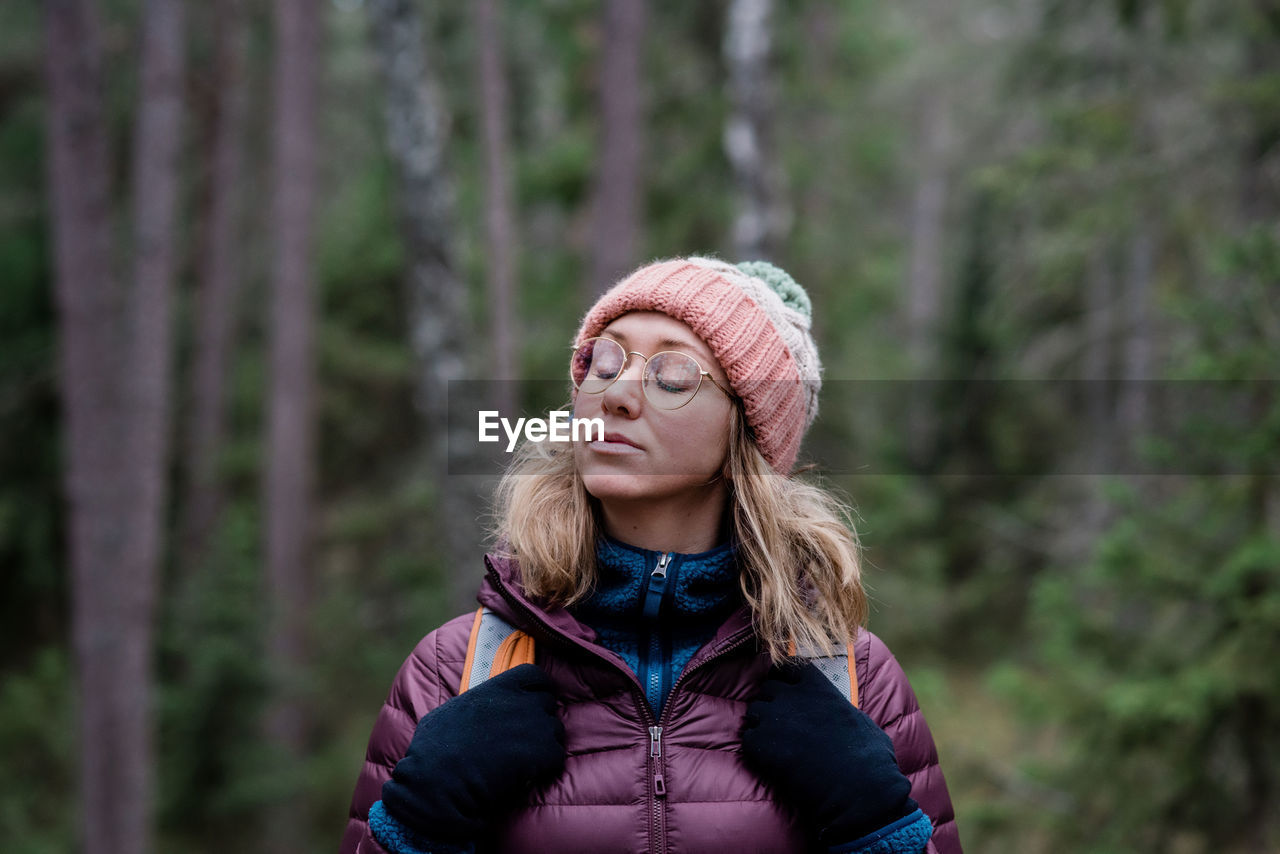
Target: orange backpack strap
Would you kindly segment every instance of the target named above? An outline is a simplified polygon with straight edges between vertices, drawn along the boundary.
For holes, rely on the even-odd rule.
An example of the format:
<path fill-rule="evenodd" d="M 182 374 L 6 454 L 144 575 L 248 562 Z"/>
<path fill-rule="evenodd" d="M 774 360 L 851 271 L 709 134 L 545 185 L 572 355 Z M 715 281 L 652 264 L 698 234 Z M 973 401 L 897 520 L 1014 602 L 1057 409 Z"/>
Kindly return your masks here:
<path fill-rule="evenodd" d="M 515 627 L 486 607 L 477 609 L 472 625 L 459 690 L 459 694 L 491 677 L 522 664 L 534 662 L 535 647 L 533 637 Z"/>
<path fill-rule="evenodd" d="M 854 643 L 849 643 L 843 652 L 832 656 L 806 653 L 803 657 L 809 660 L 833 685 L 843 696 L 847 696 L 855 707 L 859 706 L 858 684 Z M 796 644 L 791 640 L 788 650 L 789 655 L 796 656 Z"/>

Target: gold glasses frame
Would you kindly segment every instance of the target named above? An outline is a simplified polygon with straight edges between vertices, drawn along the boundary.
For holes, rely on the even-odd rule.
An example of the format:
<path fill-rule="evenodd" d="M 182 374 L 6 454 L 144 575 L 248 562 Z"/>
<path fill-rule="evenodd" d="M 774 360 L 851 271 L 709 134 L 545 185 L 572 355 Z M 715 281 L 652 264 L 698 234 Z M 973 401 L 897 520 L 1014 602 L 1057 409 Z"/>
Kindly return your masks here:
<path fill-rule="evenodd" d="M 585 341 L 579 346 L 570 345 L 571 355 L 569 370 L 570 377 L 575 389 L 586 394 L 601 394 L 611 387 L 626 372 L 631 356 L 637 356 L 644 360 L 641 388 L 646 399 L 661 411 L 674 411 L 685 406 L 695 398 L 705 379 L 728 396 L 731 402 L 735 399 L 735 395 L 719 383 L 702 365 L 695 357 L 686 352 L 674 350 L 666 350 L 647 356 L 637 351 L 627 351 L 621 343 L 611 338 L 596 336 Z M 665 407 L 649 396 L 650 380 L 650 361 L 666 354 L 677 355 L 691 360 L 699 369 L 699 384 L 685 400 L 676 407 Z M 616 376 L 599 389 L 594 391 L 583 390 L 574 376 L 574 365 L 578 352 L 589 345 L 599 341 L 603 341 L 618 347 L 624 355 L 622 364 Z"/>

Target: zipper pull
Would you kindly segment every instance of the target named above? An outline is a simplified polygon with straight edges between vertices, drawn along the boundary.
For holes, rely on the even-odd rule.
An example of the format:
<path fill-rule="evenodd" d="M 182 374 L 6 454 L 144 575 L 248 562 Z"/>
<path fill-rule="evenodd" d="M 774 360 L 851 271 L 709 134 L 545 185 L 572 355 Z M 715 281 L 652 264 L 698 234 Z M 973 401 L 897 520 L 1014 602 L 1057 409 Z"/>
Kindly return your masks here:
<path fill-rule="evenodd" d="M 657 617 L 662 605 L 667 579 L 667 569 L 672 560 L 674 553 L 663 553 L 659 557 L 655 568 L 652 572 L 648 584 L 642 608 L 643 615 L 647 618 L 652 619 Z"/>
<path fill-rule="evenodd" d="M 655 772 L 653 780 L 655 797 L 664 797 L 666 793 L 664 777 L 657 760 L 661 757 L 661 746 L 662 726 L 650 726 L 649 730 L 651 741 L 650 756 L 655 758 Z"/>

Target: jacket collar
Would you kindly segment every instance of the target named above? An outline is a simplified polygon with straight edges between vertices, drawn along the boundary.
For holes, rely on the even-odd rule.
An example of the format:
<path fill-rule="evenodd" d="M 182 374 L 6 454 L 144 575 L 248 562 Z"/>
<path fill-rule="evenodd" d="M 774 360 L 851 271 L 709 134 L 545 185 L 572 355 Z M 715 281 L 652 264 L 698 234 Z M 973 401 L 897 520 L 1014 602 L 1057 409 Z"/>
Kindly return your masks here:
<path fill-rule="evenodd" d="M 664 555 L 671 555 L 666 579 L 670 594 L 665 619 L 686 627 L 701 626 L 703 632 L 708 632 L 720 624 L 742 601 L 736 543 L 728 541 L 715 548 L 698 553 L 676 553 L 640 548 L 606 535 L 600 538 L 596 550 L 598 574 L 596 588 L 588 598 L 571 607 L 572 612 L 597 627 L 602 621 L 615 627 L 628 625 L 638 628 L 648 586 L 646 582 Z"/>
<path fill-rule="evenodd" d="M 625 672 L 630 670 L 620 657 L 600 644 L 595 631 L 577 619 L 562 606 L 549 607 L 525 594 L 521 581 L 518 561 L 492 552 L 484 557 L 487 572 L 477 595 L 478 602 L 513 624 L 555 643 L 564 643 L 607 659 Z M 748 605 L 742 604 L 722 623 L 710 642 L 693 658 L 688 666 L 693 666 L 715 655 L 723 648 L 740 640 L 739 636 L 750 632 L 753 619 Z"/>

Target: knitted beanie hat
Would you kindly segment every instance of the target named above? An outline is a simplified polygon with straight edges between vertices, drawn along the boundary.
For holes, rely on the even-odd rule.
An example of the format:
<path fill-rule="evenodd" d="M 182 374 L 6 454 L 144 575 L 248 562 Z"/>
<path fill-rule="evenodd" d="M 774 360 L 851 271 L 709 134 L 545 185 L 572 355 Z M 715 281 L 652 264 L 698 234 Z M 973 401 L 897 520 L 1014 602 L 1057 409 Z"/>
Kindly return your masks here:
<path fill-rule="evenodd" d="M 598 335 L 610 321 L 628 312 L 656 310 L 684 322 L 709 346 L 737 396 L 743 400 L 746 419 L 763 455 L 776 472 L 788 474 L 794 465 L 804 433 L 817 415 L 822 368 L 811 332 L 811 304 L 805 291 L 787 273 L 767 262 L 757 261 L 733 265 L 713 258 L 693 257 L 656 261 L 637 270 L 612 287 L 587 311 L 575 339 L 575 347 Z"/>

